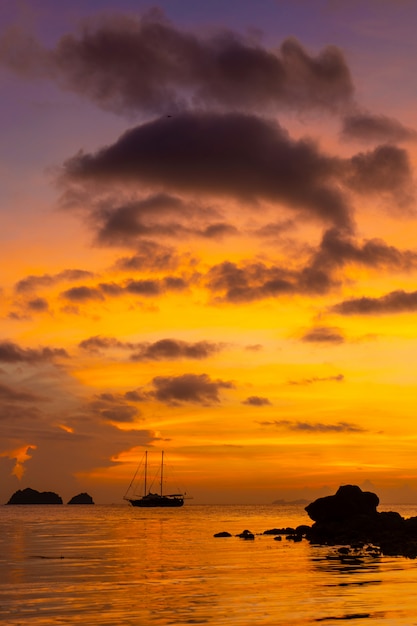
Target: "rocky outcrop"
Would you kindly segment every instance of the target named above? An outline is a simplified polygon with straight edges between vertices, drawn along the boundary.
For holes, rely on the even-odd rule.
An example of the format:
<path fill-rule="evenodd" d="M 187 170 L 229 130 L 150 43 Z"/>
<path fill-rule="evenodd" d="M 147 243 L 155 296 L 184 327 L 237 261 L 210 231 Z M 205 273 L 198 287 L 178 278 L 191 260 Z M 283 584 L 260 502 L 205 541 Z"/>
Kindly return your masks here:
<path fill-rule="evenodd" d="M 377 495 L 371 492 L 363 492 L 358 486 L 352 485 L 346 485 L 339 487 L 335 495 L 320 498 L 308 505 L 305 509 L 311 519 L 318 523 L 325 522 L 325 523 L 342 522 L 360 515 L 370 517 L 375 517 L 377 513 L 376 509 L 379 503 L 379 499 Z"/>
<path fill-rule="evenodd" d="M 22 505 L 53 504 L 51 505 L 63 504 L 62 498 L 54 492 L 40 492 L 27 487 L 26 489 L 16 491 L 11 497 L 7 503 L 9 505 Z"/>
<path fill-rule="evenodd" d="M 321 498 L 308 505 L 305 509 L 315 523 L 310 527 L 303 527 L 303 534 L 311 543 L 325 545 L 362 545 L 366 544 L 378 546 L 383 554 L 389 555 L 406 556 L 412 558 L 417 558 L 417 517 L 405 519 L 397 512 L 380 512 L 376 510 L 380 500 L 376 494 L 369 492 L 363 492 L 358 486 L 346 485 L 340 487 L 335 495 Z"/>
<path fill-rule="evenodd" d="M 275 541 L 282 541 L 283 536 L 289 541 L 297 542 L 307 539 L 310 543 L 336 547 L 337 553 L 335 558 L 346 564 L 361 564 L 364 558 L 377 557 L 382 554 L 392 556 L 404 556 L 410 558 L 417 558 L 417 516 L 405 519 L 396 511 L 378 512 L 379 497 L 371 492 L 363 492 L 357 485 L 343 485 L 337 490 L 336 494 L 318 499 L 304 508 L 314 523 L 310 526 L 304 524 L 296 527 L 271 528 L 260 534 L 273 536 Z M 235 537 L 252 541 L 255 537 L 251 531 L 245 530 Z M 226 531 L 214 534 L 214 537 L 231 537 L 230 533 Z"/>
<path fill-rule="evenodd" d="M 67 504 L 70 505 L 90 505 L 94 504 L 94 502 L 91 496 L 87 493 L 84 492 L 73 496 Z"/>

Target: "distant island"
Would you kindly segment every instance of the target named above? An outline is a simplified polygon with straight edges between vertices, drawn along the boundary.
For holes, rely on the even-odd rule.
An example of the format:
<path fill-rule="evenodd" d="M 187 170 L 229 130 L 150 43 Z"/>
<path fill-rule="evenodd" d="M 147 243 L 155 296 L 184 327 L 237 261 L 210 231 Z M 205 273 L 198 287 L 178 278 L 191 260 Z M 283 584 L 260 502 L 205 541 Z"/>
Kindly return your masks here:
<path fill-rule="evenodd" d="M 53 492 L 45 491 L 47 492 L 42 492 L 29 488 L 24 488 L 26 489 L 16 491 L 6 504 L 9 505 L 63 505 L 63 500 L 59 495 Z M 67 504 L 94 504 L 92 497 L 86 493 L 80 493 L 72 498 Z"/>
<path fill-rule="evenodd" d="M 94 504 L 94 502 L 91 496 L 87 493 L 84 492 L 72 497 L 70 501 L 68 501 L 67 505 L 90 505 Z"/>
<path fill-rule="evenodd" d="M 14 493 L 6 504 L 11 505 L 26 505 L 43 504 L 62 505 L 63 503 L 62 498 L 57 494 L 53 492 L 40 492 L 31 488 L 27 488 L 23 490 L 19 490 Z"/>

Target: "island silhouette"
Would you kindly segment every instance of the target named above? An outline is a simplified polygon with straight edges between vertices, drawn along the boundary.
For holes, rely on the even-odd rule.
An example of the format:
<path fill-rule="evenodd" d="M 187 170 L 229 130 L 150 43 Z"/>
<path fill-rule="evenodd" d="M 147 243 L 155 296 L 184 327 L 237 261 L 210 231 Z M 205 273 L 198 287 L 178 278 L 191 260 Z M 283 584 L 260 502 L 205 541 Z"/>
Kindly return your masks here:
<path fill-rule="evenodd" d="M 54 492 L 47 491 L 41 492 L 31 488 L 24 488 L 26 489 L 16 491 L 6 504 L 9 505 L 62 505 L 63 501 L 61 497 Z M 67 504 L 71 505 L 84 504 L 95 504 L 92 498 L 88 493 L 83 492 L 72 497 Z"/>

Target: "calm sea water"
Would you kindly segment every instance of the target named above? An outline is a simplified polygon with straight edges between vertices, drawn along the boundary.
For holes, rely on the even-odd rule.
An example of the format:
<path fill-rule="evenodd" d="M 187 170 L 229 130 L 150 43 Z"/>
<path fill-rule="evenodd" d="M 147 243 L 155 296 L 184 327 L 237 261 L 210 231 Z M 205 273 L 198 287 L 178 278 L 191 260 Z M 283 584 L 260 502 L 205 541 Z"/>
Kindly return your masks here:
<path fill-rule="evenodd" d="M 311 522 L 301 506 L 209 506 L 187 505 L 180 509 L 165 510 L 161 509 L 143 510 L 123 505 L 95 506 L 0 506 L 0 623 L 7 625 L 37 626 L 56 625 L 162 626 L 200 624 L 240 626 L 321 625 L 338 625 L 345 620 L 352 624 L 407 626 L 417 625 L 417 561 L 396 557 L 367 557 L 360 563 L 345 564 L 336 557 L 336 548 L 310 546 L 307 542 L 275 541 L 273 536 L 257 534 L 271 528 Z M 236 538 L 213 538 L 214 533 L 227 530 L 234 535 L 247 528 L 256 534 L 254 542 Z M 417 514 L 417 507 L 378 507 L 396 510 L 406 517 Z"/>

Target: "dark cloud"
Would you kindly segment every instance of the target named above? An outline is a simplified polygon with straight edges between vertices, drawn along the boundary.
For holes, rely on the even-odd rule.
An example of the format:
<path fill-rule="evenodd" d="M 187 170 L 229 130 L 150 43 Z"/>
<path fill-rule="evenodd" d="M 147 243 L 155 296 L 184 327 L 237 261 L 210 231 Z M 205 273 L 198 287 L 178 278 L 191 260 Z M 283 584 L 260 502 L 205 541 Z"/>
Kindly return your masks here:
<path fill-rule="evenodd" d="M 406 197 L 406 192 L 410 193 L 412 184 L 412 170 L 409 156 L 406 150 L 392 145 L 380 145 L 372 151 L 364 153 L 360 153 L 352 157 L 351 162 L 351 171 L 348 182 L 352 189 L 360 193 L 389 193 L 394 197 L 397 203 L 403 203 Z"/>
<path fill-rule="evenodd" d="M 64 349 L 58 348 L 53 348 L 45 347 L 36 349 L 28 348 L 22 348 L 15 343 L 10 341 L 0 341 L 0 362 L 11 363 L 25 363 L 32 364 L 52 361 L 56 358 L 68 358 L 68 354 Z"/>
<path fill-rule="evenodd" d="M 76 303 L 81 303 L 90 301 L 95 300 L 95 301 L 99 300 L 100 301 L 104 300 L 104 296 L 102 294 L 97 288 L 84 286 L 78 286 L 67 290 L 61 293 L 62 297 Z"/>
<path fill-rule="evenodd" d="M 264 263 L 248 264 L 240 267 L 236 264 L 227 261 L 219 265 L 213 266 L 206 275 L 206 283 L 209 290 L 227 302 L 246 302 L 269 297 L 276 297 L 283 294 L 294 293 L 297 277 L 296 273 L 277 267 L 267 267 Z"/>
<path fill-rule="evenodd" d="M 343 374 L 338 374 L 338 375 L 323 377 L 317 377 L 307 378 L 296 381 L 289 381 L 289 385 L 309 385 L 317 383 L 326 382 L 344 382 L 345 379 Z"/>
<path fill-rule="evenodd" d="M 37 276 L 35 275 L 31 275 L 17 282 L 15 286 L 15 292 L 22 293 L 34 290 L 39 288 L 51 286 L 59 282 L 66 281 L 74 281 L 87 278 L 92 277 L 92 273 L 84 270 L 74 269 L 68 269 L 53 275 L 46 274 Z"/>
<path fill-rule="evenodd" d="M 311 264 L 311 268 L 323 269 L 330 271 L 336 267 L 351 263 L 377 268 L 385 268 L 395 270 L 408 270 L 417 266 L 417 252 L 408 250 L 400 250 L 393 246 L 387 245 L 383 240 L 374 238 L 360 243 L 346 232 L 336 228 L 332 228 L 325 231 L 318 249 L 314 252 Z"/>
<path fill-rule="evenodd" d="M 166 377 L 162 376 L 156 377 L 152 380 L 155 390 L 152 394 L 158 401 L 170 404 L 176 404 L 179 402 L 190 402 L 205 405 L 209 405 L 220 402 L 219 392 L 223 389 L 231 389 L 235 387 L 231 381 L 213 380 L 206 374 L 197 375 L 193 374 L 186 374 L 176 377 Z"/>
<path fill-rule="evenodd" d="M 253 232 L 256 236 L 264 238 L 274 238 L 281 237 L 283 233 L 294 228 L 295 224 L 293 220 L 284 220 L 277 222 L 272 222 L 268 223 L 257 229 Z"/>
<path fill-rule="evenodd" d="M 156 243 L 154 238 L 170 238 L 176 240 L 180 237 L 186 239 L 196 236 L 209 239 L 220 240 L 226 236 L 239 234 L 237 228 L 223 220 L 222 212 L 211 207 L 205 207 L 197 202 L 186 201 L 167 193 L 158 193 L 135 199 L 130 198 L 121 203 L 122 191 L 117 198 L 108 196 L 105 200 L 101 199 L 92 208 L 89 222 L 96 232 L 97 244 L 135 247 L 138 251 L 131 268 L 148 268 L 152 270 L 164 268 L 175 268 L 178 264 L 178 259 L 172 249 Z M 75 205 L 79 205 L 79 200 L 76 196 Z M 72 199 L 67 205 L 75 204 Z M 91 199 L 83 204 L 91 204 Z"/>
<path fill-rule="evenodd" d="M 272 108 L 286 106 L 296 111 L 316 108 L 334 111 L 351 100 L 353 89 L 349 71 L 341 51 L 333 46 L 328 46 L 316 56 L 309 54 L 295 38 L 285 40 L 279 48 L 269 49 L 253 39 L 228 30 L 219 30 L 206 37 L 182 30 L 171 24 L 159 10 L 152 10 L 139 19 L 113 15 L 111 19 L 90 20 L 78 35 L 69 34 L 61 38 L 53 50 L 45 50 L 34 38 L 14 29 L 5 33 L 0 40 L 0 59 L 2 64 L 25 76 L 48 76 L 66 89 L 70 89 L 90 99 L 103 108 L 123 113 L 140 111 L 172 114 L 189 106 L 242 108 L 255 110 L 260 106 Z"/>
<path fill-rule="evenodd" d="M 113 282 L 111 283 L 99 283 L 98 288 L 99 291 L 105 296 L 113 297 L 117 297 L 123 294 L 124 290 L 124 288 L 118 284 Z"/>
<path fill-rule="evenodd" d="M 351 227 L 351 210 L 339 188 L 335 183 L 340 176 L 341 165 L 337 159 L 321 155 L 313 143 L 307 140 L 292 140 L 278 124 L 255 116 L 236 113 L 221 114 L 209 113 L 182 113 L 171 119 L 160 118 L 127 131 L 117 142 L 93 154 L 78 154 L 64 164 L 62 180 L 68 183 L 94 182 L 104 184 L 153 185 L 161 190 L 232 197 L 253 202 L 257 200 L 284 203 L 289 208 L 306 211 L 312 217 L 344 227 Z"/>
<path fill-rule="evenodd" d="M 122 257 L 116 261 L 115 268 L 119 270 L 130 271 L 134 270 L 143 271 L 152 271 L 173 270 L 177 268 L 179 263 L 179 259 L 173 248 L 165 246 L 153 241 L 147 240 L 143 240 L 138 244 L 136 254 L 129 257 Z"/>
<path fill-rule="evenodd" d="M 162 290 L 161 282 L 157 280 L 130 280 L 126 286 L 126 291 L 131 294 L 145 296 L 156 296 L 160 295 L 163 291 Z"/>
<path fill-rule="evenodd" d="M 77 286 L 60 293 L 61 297 L 66 299 L 74 303 L 84 303 L 92 301 L 103 301 L 108 297 L 118 297 L 126 294 L 130 294 L 149 297 L 162 295 L 168 291 L 172 291 L 177 292 L 186 290 L 188 287 L 187 283 L 183 278 L 175 276 L 167 276 L 161 279 L 145 279 L 139 280 L 129 279 L 122 285 L 114 282 L 108 283 L 100 283 L 96 286 Z"/>
<path fill-rule="evenodd" d="M 153 343 L 149 343 L 137 344 L 135 353 L 130 357 L 135 361 L 158 360 L 170 360 L 183 358 L 196 359 L 205 359 L 217 353 L 221 350 L 222 346 L 208 341 L 202 341 L 193 343 L 172 339 L 163 339 Z"/>
<path fill-rule="evenodd" d="M 417 291 L 411 292 L 406 292 L 402 290 L 396 290 L 378 298 L 363 297 L 346 300 L 331 307 L 331 311 L 344 315 L 371 315 L 413 312 L 417 310 Z"/>
<path fill-rule="evenodd" d="M 122 342 L 112 337 L 94 336 L 82 341 L 78 344 L 81 349 L 91 352 L 98 352 L 104 350 L 115 348 L 122 349 L 134 349 L 136 346 L 136 344 L 127 342 Z"/>
<path fill-rule="evenodd" d="M 37 402 L 43 398 L 37 394 L 29 392 L 22 391 L 21 389 L 17 390 L 7 385 L 0 384 L 0 402 L 4 403 L 4 401 L 11 402 Z"/>
<path fill-rule="evenodd" d="M 234 235 L 238 233 L 237 228 L 229 224 L 223 223 L 216 223 L 212 224 L 200 232 L 201 236 L 210 239 L 214 239 L 218 240 L 226 236 Z"/>
<path fill-rule="evenodd" d="M 142 402 L 146 401 L 148 398 L 147 394 L 139 390 L 134 390 L 126 392 L 125 392 L 124 396 L 128 401 L 135 402 Z"/>
<path fill-rule="evenodd" d="M 247 405 L 259 407 L 264 406 L 271 405 L 271 403 L 268 398 L 256 396 L 251 396 L 247 398 L 241 403 Z"/>
<path fill-rule="evenodd" d="M 198 360 L 208 358 L 219 352 L 223 348 L 223 344 L 217 344 L 207 341 L 189 342 L 168 338 L 151 343 L 143 342 L 123 342 L 112 337 L 94 336 L 80 342 L 79 347 L 90 352 L 98 352 L 102 350 L 113 349 L 134 350 L 131 359 L 135 361 L 145 361 L 174 360 L 182 358 L 196 359 Z"/>
<path fill-rule="evenodd" d="M 344 139 L 353 139 L 368 142 L 370 141 L 380 143 L 394 143 L 417 139 L 417 131 L 403 126 L 398 120 L 382 115 L 377 115 L 370 113 L 358 113 L 344 118 L 343 123 L 342 135 Z"/>
<path fill-rule="evenodd" d="M 315 327 L 309 330 L 302 335 L 301 339 L 303 342 L 322 343 L 331 343 L 338 344 L 342 343 L 346 340 L 343 335 L 339 329 L 334 327 L 325 327 L 321 326 L 319 327 Z"/>
<path fill-rule="evenodd" d="M 336 271 L 348 264 L 353 264 L 373 268 L 382 268 L 393 271 L 407 271 L 417 267 L 417 252 L 410 250 L 400 250 L 393 246 L 389 246 L 381 239 L 372 239 L 359 242 L 346 229 L 332 228 L 325 231 L 319 246 L 311 251 L 310 257 L 305 263 L 305 267 L 291 269 L 261 262 L 243 262 L 239 264 L 226 261 L 210 268 L 204 279 L 206 285 L 210 292 L 219 300 L 231 303 L 248 302 L 273 297 L 298 294 L 325 294 L 335 287 L 340 285 L 342 280 Z M 316 340 L 343 340 L 343 337 L 325 335 L 323 330 L 320 336 L 316 333 Z"/>
<path fill-rule="evenodd" d="M 137 408 L 125 402 L 124 399 L 117 395 L 110 393 L 103 393 L 98 395 L 96 399 L 90 403 L 89 408 L 91 410 L 105 420 L 118 423 L 130 423 L 135 421 L 139 417 L 140 413 Z"/>
<path fill-rule="evenodd" d="M 312 423 L 299 421 L 281 420 L 275 420 L 268 422 L 261 422 L 261 425 L 268 426 L 273 426 L 292 431 L 299 431 L 309 433 L 357 433 L 366 432 L 366 430 L 355 424 L 342 421 L 332 424 L 326 424 L 318 422 Z"/>
<path fill-rule="evenodd" d="M 156 193 L 140 199 L 130 199 L 121 203 L 120 198 L 114 199 L 110 197 L 97 206 L 93 213 L 92 220 L 96 228 L 98 228 L 97 241 L 102 244 L 109 245 L 139 245 L 145 252 L 149 251 L 151 244 L 143 243 L 138 244 L 138 240 L 156 236 L 173 237 L 185 232 L 182 222 L 184 218 L 189 220 L 196 211 L 179 198 L 167 193 Z"/>
<path fill-rule="evenodd" d="M 361 242 L 356 240 L 346 229 L 330 228 L 324 232 L 321 242 L 316 249 L 312 251 L 310 258 L 305 267 L 299 270 L 298 277 L 293 283 L 294 291 L 313 294 L 325 294 L 335 287 L 341 285 L 343 278 L 337 271 L 349 264 L 365 266 L 369 268 L 382 269 L 393 271 L 407 271 L 417 267 L 417 252 L 409 250 L 400 250 L 396 247 L 387 245 L 383 240 L 375 238 Z"/>
<path fill-rule="evenodd" d="M 47 311 L 49 307 L 48 302 L 45 298 L 38 297 L 28 301 L 27 303 L 27 307 L 30 311 L 37 312 L 43 312 Z"/>
<path fill-rule="evenodd" d="M 183 278 L 172 276 L 168 276 L 161 280 L 129 280 L 125 287 L 125 291 L 130 294 L 146 296 L 157 296 L 162 294 L 169 290 L 170 291 L 182 291 L 187 289 L 187 284 Z"/>

